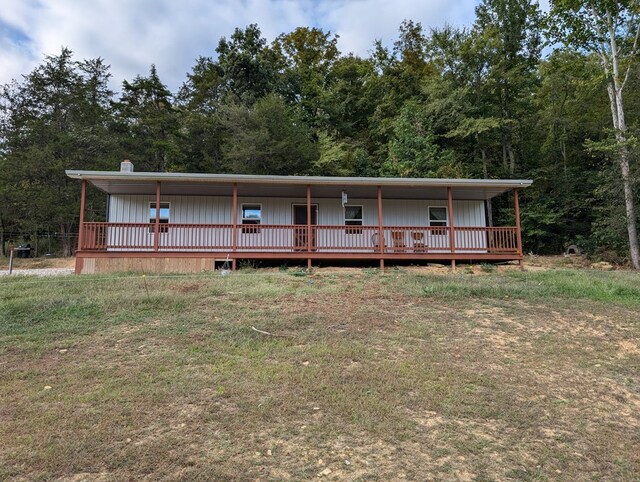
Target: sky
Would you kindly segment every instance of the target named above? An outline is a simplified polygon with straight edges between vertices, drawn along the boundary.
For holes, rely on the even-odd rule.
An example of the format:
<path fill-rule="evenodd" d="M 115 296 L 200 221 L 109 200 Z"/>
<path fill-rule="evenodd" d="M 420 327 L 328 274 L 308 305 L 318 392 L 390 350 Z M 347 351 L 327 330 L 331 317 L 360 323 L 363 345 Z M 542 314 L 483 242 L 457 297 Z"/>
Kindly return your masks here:
<path fill-rule="evenodd" d="M 131 80 L 137 75 L 147 75 L 151 64 L 155 64 L 162 81 L 174 92 L 178 89 L 199 56 L 215 56 L 215 49 L 221 37 L 229 37 L 237 26 L 241 28 L 256 22 L 269 42 L 283 32 L 289 32 L 299 26 L 318 27 L 338 34 L 340 52 L 367 56 L 375 40 L 380 39 L 389 46 L 396 39 L 400 23 L 407 18 L 421 23 L 426 28 L 446 25 L 471 26 L 477 0 L 169 0 L 0 0 L 0 85 L 25 75 L 41 63 L 45 55 L 57 55 L 63 47 L 71 48 L 77 60 L 101 57 L 111 68 L 113 88 L 117 90 L 124 79 Z"/>

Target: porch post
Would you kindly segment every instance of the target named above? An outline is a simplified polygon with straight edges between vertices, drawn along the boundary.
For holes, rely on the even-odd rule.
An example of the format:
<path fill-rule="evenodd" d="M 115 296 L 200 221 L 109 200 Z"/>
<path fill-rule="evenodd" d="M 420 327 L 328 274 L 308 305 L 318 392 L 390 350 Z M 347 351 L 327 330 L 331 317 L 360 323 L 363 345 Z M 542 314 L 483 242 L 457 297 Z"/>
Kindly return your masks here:
<path fill-rule="evenodd" d="M 311 223 L 311 187 L 308 183 L 306 192 L 307 202 L 307 249 L 308 253 L 311 253 L 312 242 Z M 311 269 L 312 261 L 310 257 L 307 260 L 307 269 Z"/>
<path fill-rule="evenodd" d="M 157 180 L 156 187 L 156 198 L 155 207 L 156 205 L 155 213 L 156 217 L 155 217 L 154 240 L 154 250 L 157 252 L 159 249 L 159 239 L 160 235 L 159 231 L 160 217 L 160 198 L 161 182 Z"/>
<path fill-rule="evenodd" d="M 452 188 L 449 186 L 447 189 L 448 200 L 449 228 L 449 236 L 450 250 L 452 255 L 455 254 L 455 238 L 453 208 Z M 454 270 L 455 268 L 456 262 L 453 256 L 451 260 L 451 265 Z"/>
<path fill-rule="evenodd" d="M 86 192 L 86 181 L 84 178 L 81 183 L 81 192 L 80 215 L 79 221 L 78 244 L 77 251 L 82 251 L 84 242 L 84 218 L 85 214 Z"/>
<path fill-rule="evenodd" d="M 233 198 L 232 205 L 232 215 L 233 219 L 232 222 L 233 226 L 232 237 L 232 249 L 234 253 L 237 251 L 237 216 L 238 212 L 237 197 L 237 183 L 233 183 L 232 194 Z M 232 259 L 232 270 L 235 271 L 237 262 L 235 256 Z"/>
<path fill-rule="evenodd" d="M 382 195 L 382 188 L 379 184 L 377 187 L 378 213 L 378 234 L 379 250 L 381 255 L 380 262 L 380 269 L 384 271 L 384 261 L 383 257 L 384 251 L 383 220 Z"/>
<path fill-rule="evenodd" d="M 521 228 L 520 217 L 519 198 L 519 194 L 518 189 L 514 188 L 513 190 L 514 198 L 515 221 L 516 223 L 517 249 L 518 254 L 520 258 L 519 263 L 520 269 L 524 269 L 523 252 L 522 245 Z"/>

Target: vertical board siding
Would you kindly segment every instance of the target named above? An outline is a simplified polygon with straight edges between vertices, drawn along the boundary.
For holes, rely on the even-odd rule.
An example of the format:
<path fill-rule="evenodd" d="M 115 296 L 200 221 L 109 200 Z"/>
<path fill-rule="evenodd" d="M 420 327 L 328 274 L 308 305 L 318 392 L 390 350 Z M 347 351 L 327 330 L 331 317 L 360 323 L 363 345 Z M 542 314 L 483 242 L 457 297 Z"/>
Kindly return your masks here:
<path fill-rule="evenodd" d="M 170 224 L 232 224 L 232 198 L 209 196 L 162 196 L 161 201 L 170 203 Z M 447 200 L 400 200 L 383 198 L 383 226 L 388 227 L 402 226 L 428 227 L 428 206 L 447 206 Z M 110 198 L 108 220 L 114 223 L 149 223 L 149 203 L 156 201 L 153 195 L 122 195 L 112 194 Z M 241 204 L 262 204 L 262 225 L 292 225 L 292 204 L 306 204 L 306 198 L 278 198 L 238 197 L 238 225 L 242 216 Z M 196 249 L 217 246 L 231 247 L 232 229 L 226 229 L 214 235 L 204 230 L 185 229 L 173 234 L 173 238 L 164 235 L 159 244 L 166 247 L 172 244 L 190 244 Z M 484 200 L 453 200 L 454 227 L 486 227 Z M 363 236 L 370 237 L 377 230 L 369 229 L 360 234 L 347 234 L 343 231 L 319 230 L 316 239 L 317 248 L 333 246 L 338 242 L 340 247 L 362 246 Z M 345 223 L 341 199 L 312 199 L 312 203 L 318 205 L 318 226 L 341 226 Z M 482 231 L 465 230 L 455 232 L 456 251 L 464 253 L 464 246 L 486 247 L 486 234 Z M 348 205 L 363 205 L 363 226 L 378 226 L 377 199 L 350 199 Z M 290 227 L 268 231 L 263 229 L 266 248 L 271 240 L 291 239 L 293 245 L 293 231 Z M 433 253 L 434 249 L 446 252 L 450 249 L 448 235 L 426 234 L 433 239 L 424 239 Z M 239 250 L 252 248 L 259 235 L 242 232 L 239 226 L 238 243 Z M 136 231 L 136 241 L 146 246 L 153 246 L 154 233 L 142 228 Z M 117 246 L 124 243 L 123 234 L 119 228 L 111 228 L 107 234 L 109 246 Z M 393 247 L 390 230 L 385 230 L 385 244 Z"/>

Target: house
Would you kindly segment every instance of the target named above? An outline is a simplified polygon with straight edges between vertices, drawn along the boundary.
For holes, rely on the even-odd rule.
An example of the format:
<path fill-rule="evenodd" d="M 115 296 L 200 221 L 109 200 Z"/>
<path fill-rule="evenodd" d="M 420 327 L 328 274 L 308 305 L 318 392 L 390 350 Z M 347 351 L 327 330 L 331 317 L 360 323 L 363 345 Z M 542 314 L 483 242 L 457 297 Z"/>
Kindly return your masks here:
<path fill-rule="evenodd" d="M 309 268 L 315 260 L 377 260 L 383 268 L 385 260 L 421 260 L 446 261 L 455 266 L 455 261 L 489 261 L 522 260 L 523 255 L 520 230 L 518 190 L 531 185 L 531 180 L 444 179 L 286 176 L 134 172 L 130 161 L 124 161 L 119 172 L 66 170 L 67 175 L 82 182 L 80 225 L 76 267 L 77 273 L 141 270 L 148 272 L 189 272 L 213 269 L 215 263 L 228 258 L 235 270 L 237 261 L 242 259 L 305 260 Z M 516 226 L 494 227 L 487 224 L 486 201 L 505 193 L 512 193 Z M 85 220 L 85 192 L 90 184 L 108 195 L 106 220 L 98 222 Z"/>

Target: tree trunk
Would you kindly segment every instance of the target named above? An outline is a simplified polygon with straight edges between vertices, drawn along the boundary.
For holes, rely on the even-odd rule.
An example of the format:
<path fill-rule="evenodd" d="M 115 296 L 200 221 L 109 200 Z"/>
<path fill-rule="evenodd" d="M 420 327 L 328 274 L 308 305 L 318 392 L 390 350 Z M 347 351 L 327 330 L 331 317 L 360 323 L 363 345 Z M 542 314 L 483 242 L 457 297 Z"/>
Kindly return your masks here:
<path fill-rule="evenodd" d="M 635 269 L 640 269 L 640 248 L 638 239 L 635 209 L 635 205 L 633 197 L 633 189 L 630 174 L 630 154 L 628 148 L 626 136 L 626 123 L 621 88 L 616 88 L 614 91 L 616 95 L 616 106 L 618 121 L 618 128 L 616 131 L 616 138 L 620 148 L 620 166 L 624 191 L 625 205 L 627 221 L 627 229 L 629 238 L 630 254 L 632 264 Z"/>
<path fill-rule="evenodd" d="M 623 139 L 624 144 L 621 145 L 620 160 L 620 167 L 622 176 L 627 222 L 627 228 L 629 239 L 631 261 L 634 269 L 640 269 L 640 248 L 638 238 L 636 218 L 632 184 L 630 177 L 629 154 L 625 139 Z"/>
<path fill-rule="evenodd" d="M 63 257 L 67 257 L 71 256 L 72 252 L 71 244 L 70 233 L 66 224 L 60 224 L 61 235 L 61 239 L 63 250 Z"/>
<path fill-rule="evenodd" d="M 610 52 L 608 57 L 604 47 L 600 55 L 602 65 L 607 76 L 607 91 L 610 101 L 610 106 L 616 141 L 618 148 L 619 163 L 624 193 L 628 238 L 631 262 L 634 269 L 640 269 L 640 249 L 638 237 L 633 191 L 630 175 L 630 155 L 626 135 L 626 124 L 622 94 L 629 72 L 628 70 L 623 81 L 620 74 L 619 58 L 620 50 L 617 45 L 615 21 L 611 12 L 607 11 L 605 16 L 609 39 Z M 635 43 L 639 39 L 637 31 Z M 636 43 L 633 48 L 635 54 Z"/>
<path fill-rule="evenodd" d="M 611 79 L 607 86 L 607 90 L 610 101 L 610 105 L 616 140 L 619 148 L 619 163 L 624 193 L 625 206 L 630 257 L 632 265 L 634 269 L 640 269 L 640 248 L 638 238 L 634 199 L 630 173 L 629 153 L 626 136 L 626 124 L 622 94 L 622 88 L 615 85 L 615 79 Z"/>

